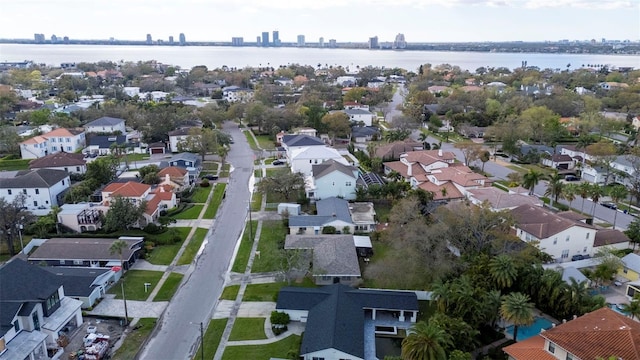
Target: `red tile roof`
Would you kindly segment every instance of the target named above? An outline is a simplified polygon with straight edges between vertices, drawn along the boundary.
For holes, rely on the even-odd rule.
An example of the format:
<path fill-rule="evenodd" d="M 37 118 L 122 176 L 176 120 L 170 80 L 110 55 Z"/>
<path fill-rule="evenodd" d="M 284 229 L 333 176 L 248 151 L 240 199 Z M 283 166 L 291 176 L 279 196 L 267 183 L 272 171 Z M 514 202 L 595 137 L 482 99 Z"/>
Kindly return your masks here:
<path fill-rule="evenodd" d="M 146 205 L 145 213 L 149 215 L 153 215 L 157 210 L 159 204 L 161 200 L 157 193 L 156 195 L 147 202 Z"/>
<path fill-rule="evenodd" d="M 168 174 L 169 174 L 170 178 L 171 176 L 178 177 L 184 177 L 188 172 L 187 170 L 182 168 L 173 166 L 169 166 L 169 167 L 164 168 L 159 171 L 158 174 L 159 177 L 163 177 Z"/>
<path fill-rule="evenodd" d="M 544 349 L 545 343 L 545 339 L 538 335 L 537 335 L 504 348 L 502 350 L 515 360 L 558 360 L 553 356 Z"/>
<path fill-rule="evenodd" d="M 124 183 L 113 183 L 106 186 L 103 190 L 103 192 L 111 193 L 111 196 L 134 197 L 139 197 L 143 196 L 146 191 L 150 189 L 150 185 L 143 184 L 131 181 Z"/>
<path fill-rule="evenodd" d="M 462 194 L 454 185 L 450 183 L 446 183 L 439 186 L 433 183 L 429 182 L 424 182 L 418 186 L 419 188 L 429 192 L 433 193 L 434 200 L 442 200 L 446 199 L 448 200 L 457 199 L 461 199 L 465 197 Z M 446 194 L 443 194 L 443 189 L 445 190 Z"/>

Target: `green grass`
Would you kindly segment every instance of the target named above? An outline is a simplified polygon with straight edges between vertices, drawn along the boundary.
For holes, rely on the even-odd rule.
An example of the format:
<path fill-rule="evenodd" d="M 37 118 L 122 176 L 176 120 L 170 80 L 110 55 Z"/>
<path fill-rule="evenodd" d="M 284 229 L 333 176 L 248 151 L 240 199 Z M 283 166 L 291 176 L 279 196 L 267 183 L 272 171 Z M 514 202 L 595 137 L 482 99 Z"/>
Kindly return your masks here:
<path fill-rule="evenodd" d="M 223 355 L 222 360 L 242 360 L 246 359 L 259 360 L 268 360 L 272 358 L 288 358 L 288 354 L 290 351 L 299 352 L 301 337 L 297 335 L 292 335 L 277 342 L 263 345 L 239 346 L 227 346 Z"/>
<path fill-rule="evenodd" d="M 164 232 L 160 234 L 148 235 L 150 234 L 145 234 L 145 238 L 152 241 L 156 242 L 156 244 L 165 244 L 175 235 L 179 236 L 182 242 L 185 240 L 192 228 L 184 227 L 171 227 Z"/>
<path fill-rule="evenodd" d="M 256 135 L 256 138 L 258 141 L 259 146 L 263 149 L 272 150 L 270 149 L 275 149 L 275 145 L 273 140 L 271 139 L 269 135 Z"/>
<path fill-rule="evenodd" d="M 172 297 L 176 291 L 184 275 L 177 273 L 170 273 L 168 277 L 156 295 L 153 301 L 169 301 Z"/>
<path fill-rule="evenodd" d="M 112 360 L 127 360 L 135 358 L 142 345 L 152 331 L 156 323 L 156 318 L 140 318 L 137 324 L 125 338 L 122 344 L 115 353 L 111 357 Z"/>
<path fill-rule="evenodd" d="M 184 265 L 189 264 L 194 261 L 195 256 L 200 248 L 205 237 L 207 233 L 208 229 L 202 228 L 198 228 L 189 242 L 177 263 L 177 265 Z"/>
<path fill-rule="evenodd" d="M 265 318 L 236 318 L 234 325 L 229 338 L 229 341 L 252 340 L 258 340 L 267 338 L 265 334 L 264 329 Z"/>
<path fill-rule="evenodd" d="M 392 244 L 384 241 L 376 240 L 372 240 L 373 252 L 374 255 L 370 258 L 370 264 L 374 264 L 384 259 L 388 251 L 392 248 Z M 375 279 L 366 277 L 366 271 L 363 280 L 364 282 L 363 287 L 376 288 L 381 288 L 384 286 L 377 284 Z"/>
<path fill-rule="evenodd" d="M 229 177 L 230 164 L 227 163 L 222 166 L 222 169 L 219 176 L 222 177 Z"/>
<path fill-rule="evenodd" d="M 191 201 L 194 203 L 205 203 L 212 188 L 212 186 L 207 187 L 203 187 L 197 186 L 195 191 L 191 197 Z"/>
<path fill-rule="evenodd" d="M 125 295 L 128 300 L 138 300 L 142 301 L 148 298 L 149 294 L 156 285 L 164 273 L 160 271 L 130 270 L 125 274 L 124 281 Z M 122 299 L 121 285 L 122 279 L 117 282 L 118 283 L 111 287 L 108 292 L 111 294 L 116 294 L 115 299 Z M 151 283 L 151 286 L 146 293 L 144 283 Z"/>
<path fill-rule="evenodd" d="M 182 245 L 182 240 L 181 242 L 169 245 L 159 245 L 154 247 L 150 254 L 149 254 L 144 258 L 150 263 L 156 265 L 169 265 L 175 257 L 179 250 Z"/>
<path fill-rule="evenodd" d="M 254 211 L 260 211 L 262 202 L 263 195 L 262 192 L 257 191 L 252 194 L 251 210 Z"/>
<path fill-rule="evenodd" d="M 253 242 L 253 236 L 250 236 L 249 232 L 250 228 L 247 221 L 243 235 L 232 269 L 233 272 L 244 273 L 249 259 L 252 246 Z M 258 221 L 251 221 L 253 231 L 255 236 L 255 232 L 257 225 Z"/>
<path fill-rule="evenodd" d="M 216 172 L 219 166 L 219 164 L 215 162 L 206 162 L 204 163 L 203 164 L 203 170 L 208 171 L 214 173 Z"/>
<path fill-rule="evenodd" d="M 281 288 L 285 286 L 304 287 L 316 287 L 312 279 L 306 276 L 300 283 L 296 282 L 292 282 L 290 286 L 285 282 L 268 283 L 260 284 L 248 284 L 242 300 L 246 301 L 273 302 L 277 300 L 277 295 Z"/>
<path fill-rule="evenodd" d="M 29 162 L 33 159 L 13 159 L 11 160 L 0 160 L 0 171 L 7 170 L 5 171 L 24 170 L 28 169 L 28 166 Z"/>
<path fill-rule="evenodd" d="M 223 319 L 214 319 L 210 321 L 204 336 L 204 342 L 205 346 L 204 357 L 206 359 L 213 359 L 221 339 L 223 333 L 227 323 L 227 318 Z M 193 360 L 201 360 L 202 343 L 200 346 L 197 351 L 194 355 Z"/>
<path fill-rule="evenodd" d="M 240 285 L 232 285 L 224 288 L 222 293 L 220 297 L 221 300 L 236 300 L 240 287 Z"/>
<path fill-rule="evenodd" d="M 280 256 L 287 232 L 283 222 L 279 220 L 273 221 L 263 221 L 259 244 L 258 245 L 258 251 L 260 251 L 260 257 L 255 257 L 251 272 L 252 270 L 253 273 L 277 271 L 280 269 Z"/>
<path fill-rule="evenodd" d="M 150 158 L 150 155 L 145 153 L 146 154 L 133 153 L 131 154 L 126 154 L 127 160 L 130 163 L 134 161 L 138 161 L 147 160 Z M 124 155 L 122 159 L 123 161 L 124 159 Z"/>
<path fill-rule="evenodd" d="M 263 177 L 262 176 L 262 171 L 261 169 L 258 169 L 254 170 L 254 177 L 259 178 Z"/>
<path fill-rule="evenodd" d="M 268 177 L 272 177 L 278 173 L 278 172 L 289 171 L 291 171 L 285 168 L 267 168 L 266 171 L 266 176 Z"/>
<path fill-rule="evenodd" d="M 428 321 L 429 318 L 434 315 L 437 309 L 436 302 L 434 301 L 430 301 L 420 300 L 422 301 L 418 301 L 419 310 L 418 314 L 417 321 Z"/>
<path fill-rule="evenodd" d="M 224 193 L 225 193 L 226 185 L 225 183 L 216 184 L 211 200 L 203 216 L 204 219 L 213 219 L 216 215 L 219 207 L 222 201 Z"/>
<path fill-rule="evenodd" d="M 257 145 L 252 136 L 250 130 L 245 130 L 247 131 L 243 131 L 244 134 L 252 150 L 258 150 L 258 149 Z"/>
<path fill-rule="evenodd" d="M 380 223 L 385 223 L 389 221 L 389 215 L 391 211 L 392 205 L 390 202 L 375 202 L 374 206 L 376 213 L 376 217 Z"/>
<path fill-rule="evenodd" d="M 195 205 L 177 214 L 171 216 L 172 218 L 177 219 L 197 219 L 204 206 L 205 205 Z"/>

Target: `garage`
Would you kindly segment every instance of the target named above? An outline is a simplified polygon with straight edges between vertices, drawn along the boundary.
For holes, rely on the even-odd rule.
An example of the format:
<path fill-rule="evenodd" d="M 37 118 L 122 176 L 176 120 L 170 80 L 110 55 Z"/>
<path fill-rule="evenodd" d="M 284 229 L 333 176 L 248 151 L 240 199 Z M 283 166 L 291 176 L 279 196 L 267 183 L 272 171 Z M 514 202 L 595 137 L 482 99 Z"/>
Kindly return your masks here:
<path fill-rule="evenodd" d="M 165 144 L 161 142 L 157 142 L 159 143 L 153 143 L 149 145 L 149 151 L 151 155 L 156 154 L 165 154 Z"/>

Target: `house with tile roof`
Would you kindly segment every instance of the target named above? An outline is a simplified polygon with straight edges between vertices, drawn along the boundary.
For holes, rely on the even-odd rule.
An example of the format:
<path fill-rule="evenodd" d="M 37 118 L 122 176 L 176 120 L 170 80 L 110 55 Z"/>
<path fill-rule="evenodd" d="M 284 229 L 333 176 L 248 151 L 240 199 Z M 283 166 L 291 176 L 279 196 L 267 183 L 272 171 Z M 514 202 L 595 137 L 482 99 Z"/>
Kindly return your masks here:
<path fill-rule="evenodd" d="M 528 339 L 506 347 L 502 350 L 513 360 L 591 360 L 600 358 L 605 359 L 612 357 L 623 360 L 640 359 L 640 323 L 607 307 L 599 309 L 556 326 Z"/>
<path fill-rule="evenodd" d="M 330 360 L 349 359 L 376 359 L 376 326 L 383 326 L 398 329 L 408 329 L 417 321 L 418 303 L 416 293 L 408 291 L 392 291 L 357 289 L 341 284 L 336 284 L 317 288 L 284 287 L 280 290 L 275 310 L 287 313 L 291 320 L 306 323 L 304 336 L 300 348 L 300 358 L 305 360 L 320 359 Z"/>
<path fill-rule="evenodd" d="M 2 197 L 8 202 L 12 202 L 18 195 L 24 195 L 26 209 L 36 215 L 41 216 L 48 214 L 51 210 L 51 206 L 58 206 L 63 203 L 62 198 L 70 186 L 70 180 L 69 173 L 63 170 L 41 169 L 20 171 L 16 173 L 15 177 L 9 178 L 0 178 L 0 197 Z"/>
<path fill-rule="evenodd" d="M 160 179 L 159 185 L 168 185 L 177 190 L 181 190 L 190 185 L 189 176 L 189 172 L 184 168 L 179 167 L 175 166 L 170 166 L 162 169 L 158 172 L 158 176 Z"/>
<path fill-rule="evenodd" d="M 63 151 L 65 152 L 72 153 L 84 148 L 86 141 L 84 129 L 73 129 L 59 128 L 41 135 L 35 136 L 20 143 L 21 158 L 26 159 L 35 159 L 43 157 L 47 155 Z"/>
<path fill-rule="evenodd" d="M 516 236 L 525 242 L 530 243 L 553 258 L 557 262 L 569 261 L 575 255 L 594 255 L 593 245 L 597 230 L 591 225 L 578 221 L 566 218 L 538 206 L 522 205 L 509 211 L 514 219 Z"/>
<path fill-rule="evenodd" d="M 59 357 L 63 354 L 63 348 L 57 344 L 58 337 L 69 329 L 75 329 L 83 324 L 81 308 L 81 301 L 66 296 L 63 282 L 57 277 L 39 266 L 30 264 L 19 258 L 15 258 L 0 266 L 0 309 L 0 360 L 31 359 L 50 359 L 49 354 Z"/>
<path fill-rule="evenodd" d="M 156 221 L 160 215 L 160 211 L 172 208 L 176 206 L 177 202 L 175 193 L 171 191 L 166 190 L 164 186 L 158 186 L 154 188 L 150 185 L 139 183 L 132 181 L 128 181 L 124 183 L 119 183 L 115 182 L 107 185 L 102 191 L 102 204 L 105 208 L 105 213 L 108 212 L 108 208 L 115 197 L 123 197 L 137 206 L 145 202 L 145 210 L 142 217 L 137 226 L 141 228 Z"/>
<path fill-rule="evenodd" d="M 126 134 L 125 120 L 120 118 L 106 117 L 102 117 L 88 123 L 84 126 L 87 133 L 110 134 L 118 134 L 122 135 Z"/>
<path fill-rule="evenodd" d="M 359 170 L 352 166 L 341 163 L 332 159 L 316 165 L 312 165 L 312 174 L 305 180 L 305 191 L 309 199 L 316 200 L 332 197 L 340 197 L 349 200 L 355 199 L 356 184 L 359 174 Z"/>
<path fill-rule="evenodd" d="M 83 154 L 78 153 L 59 152 L 47 155 L 41 158 L 35 159 L 29 162 L 29 169 L 45 169 L 62 170 L 69 173 L 80 174 L 84 174 L 86 171 L 86 161 Z"/>
<path fill-rule="evenodd" d="M 355 285 L 360 281 L 361 275 L 356 248 L 354 242 L 353 235 L 287 235 L 285 241 L 284 250 L 291 250 L 296 249 L 305 251 L 304 258 L 310 260 L 311 266 L 310 271 L 316 285 L 326 285 L 337 283 L 348 285 Z"/>
<path fill-rule="evenodd" d="M 536 197 L 518 193 L 508 192 L 492 187 L 487 187 L 485 188 L 471 189 L 467 191 L 467 197 L 473 204 L 478 205 L 482 204 L 486 202 L 495 211 L 510 210 L 522 205 L 543 206 L 543 202 Z"/>

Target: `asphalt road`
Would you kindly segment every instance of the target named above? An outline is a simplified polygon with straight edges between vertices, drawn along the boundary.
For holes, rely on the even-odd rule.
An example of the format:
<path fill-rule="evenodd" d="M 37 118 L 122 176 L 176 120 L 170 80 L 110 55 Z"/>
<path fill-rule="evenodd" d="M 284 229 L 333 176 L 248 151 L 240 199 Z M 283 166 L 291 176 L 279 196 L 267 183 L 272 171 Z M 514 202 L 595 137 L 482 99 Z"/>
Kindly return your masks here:
<path fill-rule="evenodd" d="M 249 181 L 253 171 L 253 154 L 245 138 L 235 123 L 226 122 L 223 129 L 231 134 L 235 142 L 231 147 L 227 160 L 234 167 L 226 192 L 226 198 L 220 208 L 204 250 L 197 260 L 195 268 L 175 294 L 163 315 L 161 323 L 141 353 L 140 359 L 168 360 L 189 359 L 197 349 L 196 344 L 200 334 L 200 322 L 207 324 L 212 315 L 214 308 L 223 288 L 225 275 L 228 269 L 233 252 L 245 223 L 250 199 Z"/>

